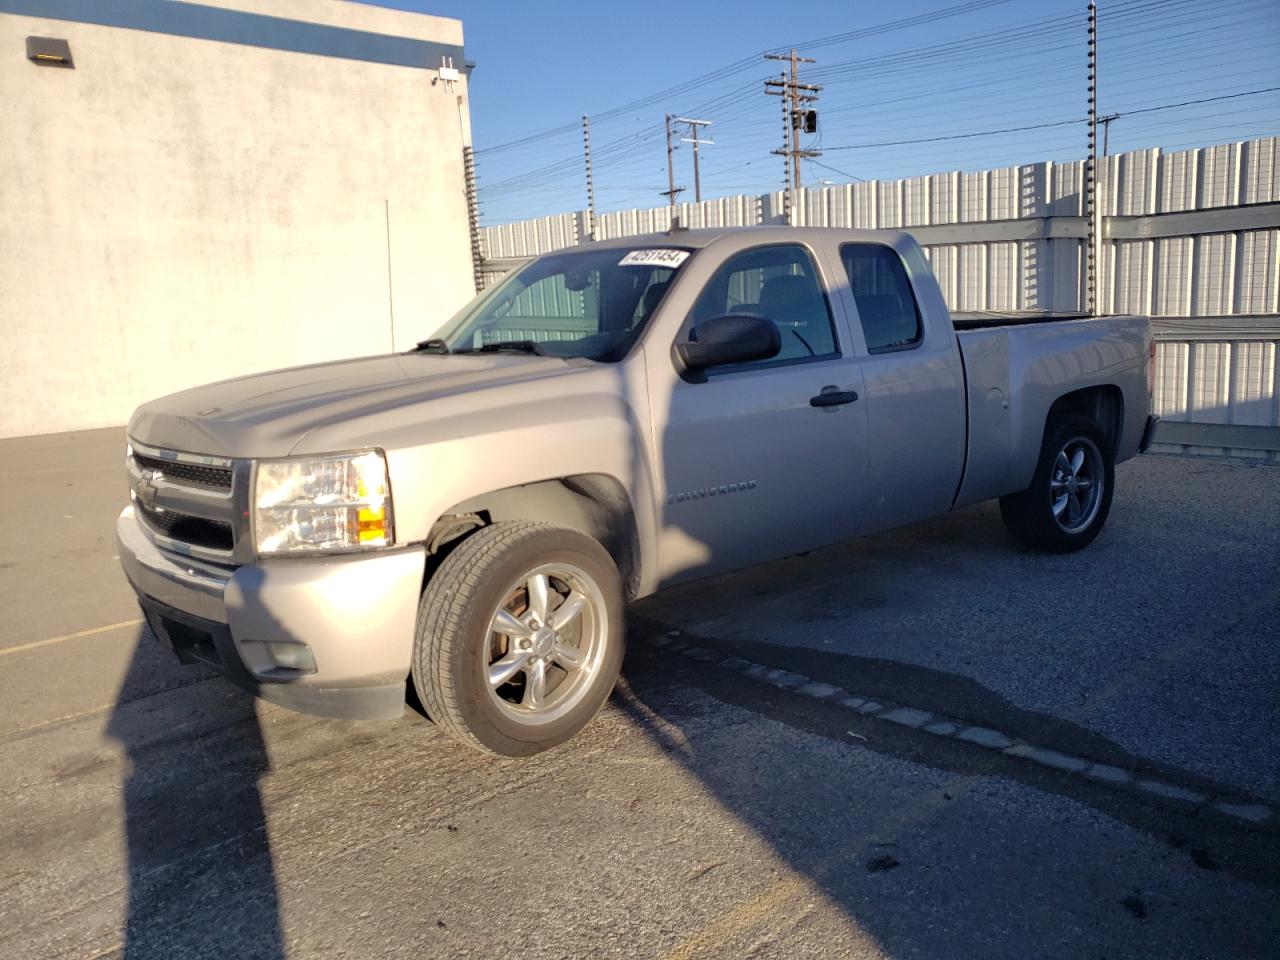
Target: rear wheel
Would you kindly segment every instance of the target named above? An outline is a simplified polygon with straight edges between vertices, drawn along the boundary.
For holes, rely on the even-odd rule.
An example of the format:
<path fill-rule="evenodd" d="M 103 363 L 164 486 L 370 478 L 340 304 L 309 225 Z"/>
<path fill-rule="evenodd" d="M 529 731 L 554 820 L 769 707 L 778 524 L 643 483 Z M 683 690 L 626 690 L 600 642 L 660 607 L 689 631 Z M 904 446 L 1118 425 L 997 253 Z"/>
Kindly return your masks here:
<path fill-rule="evenodd" d="M 1114 462 L 1109 443 L 1099 426 L 1087 417 L 1073 416 L 1053 420 L 1047 429 L 1036 470 L 1030 486 L 1020 493 L 1001 498 L 1000 505 L 1004 522 L 1014 536 L 1030 547 L 1051 552 L 1071 552 L 1087 546 L 1101 530 L 1109 512 L 1114 486 Z"/>
<path fill-rule="evenodd" d="M 476 749 L 505 756 L 527 756 L 566 741 L 588 723 L 611 692 L 620 669 L 624 642 L 620 576 L 610 556 L 597 542 L 577 532 L 537 522 L 498 523 L 478 531 L 449 553 L 429 582 L 420 603 L 412 673 L 415 688 L 428 715 L 445 731 Z"/>

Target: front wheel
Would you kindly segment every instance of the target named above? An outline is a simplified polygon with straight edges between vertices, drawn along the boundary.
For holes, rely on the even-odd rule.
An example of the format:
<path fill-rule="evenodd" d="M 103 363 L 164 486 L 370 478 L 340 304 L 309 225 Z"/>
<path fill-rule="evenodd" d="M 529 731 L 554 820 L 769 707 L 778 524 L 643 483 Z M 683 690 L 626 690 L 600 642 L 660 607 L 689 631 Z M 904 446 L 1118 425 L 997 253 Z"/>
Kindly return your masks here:
<path fill-rule="evenodd" d="M 1110 509 L 1114 486 L 1114 458 L 1104 434 L 1094 421 L 1086 417 L 1077 416 L 1052 420 L 1046 433 L 1035 473 L 1030 486 L 1025 491 L 1000 498 L 1000 508 L 1005 524 L 1015 537 L 1028 546 L 1050 552 L 1072 552 L 1087 546 L 1101 531 Z"/>
<path fill-rule="evenodd" d="M 489 525 L 467 538 L 446 557 L 429 582 L 420 602 L 412 671 L 416 691 L 429 717 L 454 738 L 485 752 L 514 757 L 527 756 L 565 742 L 589 722 L 610 694 L 620 670 L 624 644 L 621 579 L 612 559 L 600 544 L 579 532 L 531 521 Z"/>

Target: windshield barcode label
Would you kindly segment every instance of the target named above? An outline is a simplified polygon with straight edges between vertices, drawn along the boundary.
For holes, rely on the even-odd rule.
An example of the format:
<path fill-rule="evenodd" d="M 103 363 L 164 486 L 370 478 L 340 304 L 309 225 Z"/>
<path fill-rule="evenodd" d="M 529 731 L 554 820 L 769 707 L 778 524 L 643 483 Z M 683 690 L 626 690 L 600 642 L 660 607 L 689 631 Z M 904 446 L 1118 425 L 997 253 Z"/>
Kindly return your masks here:
<path fill-rule="evenodd" d="M 690 256 L 689 251 L 684 250 L 656 248 L 631 251 L 619 261 L 618 266 L 646 265 L 663 266 L 677 268 Z"/>

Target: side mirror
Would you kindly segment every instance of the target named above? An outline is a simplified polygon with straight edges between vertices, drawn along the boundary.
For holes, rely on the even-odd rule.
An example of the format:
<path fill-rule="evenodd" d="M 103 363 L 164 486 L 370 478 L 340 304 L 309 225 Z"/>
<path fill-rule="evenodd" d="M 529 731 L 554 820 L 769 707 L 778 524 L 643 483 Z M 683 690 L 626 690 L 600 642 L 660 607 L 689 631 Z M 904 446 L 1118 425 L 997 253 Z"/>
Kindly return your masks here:
<path fill-rule="evenodd" d="M 752 314 L 734 314 L 712 318 L 697 327 L 697 340 L 677 343 L 674 348 L 679 361 L 687 371 L 699 372 L 714 366 L 744 363 L 769 359 L 777 355 L 781 348 L 781 335 L 776 325 L 770 320 Z"/>

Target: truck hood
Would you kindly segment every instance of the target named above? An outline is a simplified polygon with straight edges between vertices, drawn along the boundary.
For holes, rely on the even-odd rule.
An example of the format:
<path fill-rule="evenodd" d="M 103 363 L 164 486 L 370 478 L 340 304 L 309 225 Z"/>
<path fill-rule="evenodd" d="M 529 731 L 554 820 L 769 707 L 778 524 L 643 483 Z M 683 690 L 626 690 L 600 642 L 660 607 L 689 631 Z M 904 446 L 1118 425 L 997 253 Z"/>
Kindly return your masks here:
<path fill-rule="evenodd" d="M 157 447 L 216 456 L 252 458 L 286 456 L 311 429 L 353 416 L 362 416 L 449 396 L 571 373 L 578 362 L 553 358 L 502 354 L 472 356 L 409 354 L 359 358 L 268 372 L 218 382 L 172 394 L 142 405 L 131 418 L 128 430 L 131 439 Z"/>

